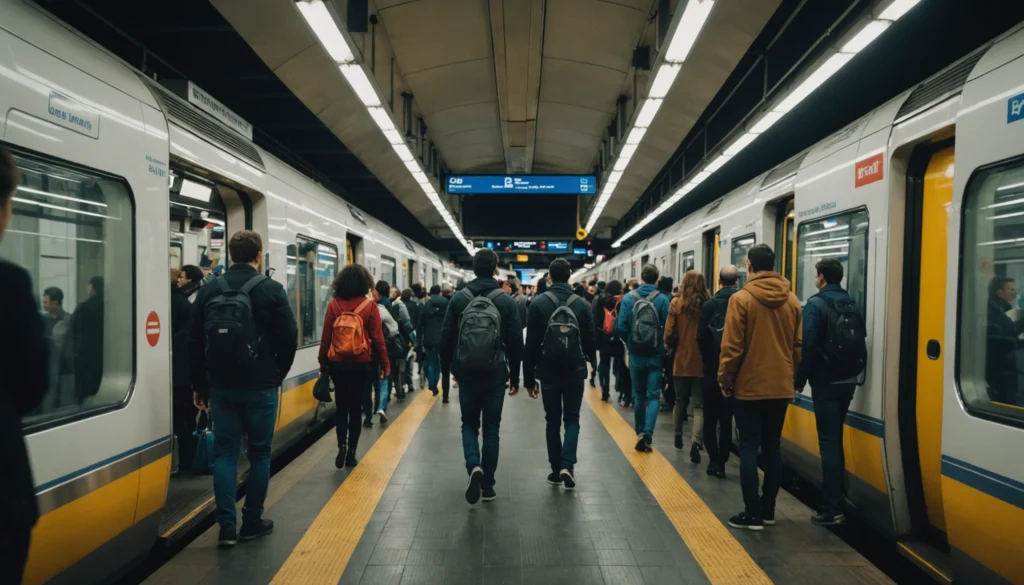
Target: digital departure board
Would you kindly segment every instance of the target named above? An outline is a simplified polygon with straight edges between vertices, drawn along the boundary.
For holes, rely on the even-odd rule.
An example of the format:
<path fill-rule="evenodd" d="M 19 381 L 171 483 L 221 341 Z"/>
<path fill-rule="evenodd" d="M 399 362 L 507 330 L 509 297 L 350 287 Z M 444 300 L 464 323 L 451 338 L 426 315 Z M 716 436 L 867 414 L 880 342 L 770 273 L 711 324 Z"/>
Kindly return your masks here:
<path fill-rule="evenodd" d="M 596 177 L 592 175 L 527 175 L 519 176 L 497 175 L 453 175 L 448 177 L 446 186 L 448 194 L 541 194 L 564 195 L 592 195 L 596 193 Z"/>

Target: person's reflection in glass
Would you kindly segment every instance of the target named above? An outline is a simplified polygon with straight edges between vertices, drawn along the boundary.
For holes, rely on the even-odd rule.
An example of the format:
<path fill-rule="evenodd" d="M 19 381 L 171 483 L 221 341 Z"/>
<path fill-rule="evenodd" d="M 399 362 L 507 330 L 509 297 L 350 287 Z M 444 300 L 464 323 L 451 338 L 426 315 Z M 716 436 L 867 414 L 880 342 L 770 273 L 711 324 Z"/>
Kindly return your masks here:
<path fill-rule="evenodd" d="M 1022 344 L 1018 338 L 1022 329 L 1021 321 L 1014 322 L 1008 313 L 1012 310 L 1017 291 L 1015 279 L 1003 276 L 994 276 L 989 285 L 985 372 L 989 396 L 992 401 L 1007 404 L 1016 404 L 1018 381 L 1018 372 L 1016 351 Z"/>

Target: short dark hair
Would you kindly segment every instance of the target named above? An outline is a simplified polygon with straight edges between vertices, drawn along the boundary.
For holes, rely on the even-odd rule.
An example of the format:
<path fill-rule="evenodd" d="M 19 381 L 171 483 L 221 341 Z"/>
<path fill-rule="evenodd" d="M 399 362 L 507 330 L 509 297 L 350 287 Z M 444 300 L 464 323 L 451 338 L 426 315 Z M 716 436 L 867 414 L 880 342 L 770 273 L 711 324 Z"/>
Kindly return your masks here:
<path fill-rule="evenodd" d="M 0 144 L 0 205 L 5 205 L 21 182 L 20 172 L 13 157 L 7 148 Z"/>
<path fill-rule="evenodd" d="M 549 273 L 553 283 L 567 283 L 571 275 L 571 267 L 567 260 L 563 258 L 558 258 L 551 262 L 549 269 Z"/>
<path fill-rule="evenodd" d="M 657 284 L 657 288 L 663 293 L 667 294 L 671 294 L 673 290 L 673 278 L 666 276 L 660 278 Z"/>
<path fill-rule="evenodd" d="M 441 294 L 441 286 L 436 284 L 432 286 L 431 286 L 429 290 L 429 295 L 431 296 L 435 296 Z"/>
<path fill-rule="evenodd" d="M 96 275 L 90 278 L 88 282 L 92 287 L 96 294 L 102 294 L 104 286 L 104 277 Z"/>
<path fill-rule="evenodd" d="M 844 270 L 842 265 L 836 258 L 826 258 L 817 262 L 815 266 L 817 273 L 823 276 L 827 284 L 841 284 L 844 274 Z"/>
<path fill-rule="evenodd" d="M 751 267 L 754 272 L 770 271 L 774 270 L 775 264 L 775 254 L 771 247 L 766 244 L 757 244 L 748 251 L 748 259 L 751 263 Z"/>
<path fill-rule="evenodd" d="M 413 297 L 413 292 L 411 288 L 405 288 L 401 293 L 401 297 L 400 297 L 402 301 L 410 301 Z"/>
<path fill-rule="evenodd" d="M 494 276 L 498 261 L 497 254 L 492 250 L 488 248 L 482 248 L 474 254 L 472 265 L 474 274 L 480 278 L 485 278 Z"/>
<path fill-rule="evenodd" d="M 605 281 L 599 281 L 596 283 L 596 287 L 599 292 L 604 290 L 605 289 L 607 285 Z"/>
<path fill-rule="evenodd" d="M 252 230 L 240 230 L 231 236 L 228 246 L 229 250 L 230 258 L 233 263 L 251 263 L 256 261 L 263 249 L 262 239 L 259 233 Z"/>
<path fill-rule="evenodd" d="M 378 280 L 376 283 L 375 287 L 374 287 L 377 293 L 386 298 L 390 296 L 390 292 L 391 288 L 390 284 L 385 280 Z"/>
<path fill-rule="evenodd" d="M 410 288 L 412 292 L 417 298 L 421 298 L 424 296 L 424 292 L 423 285 L 418 282 L 412 284 Z"/>
<path fill-rule="evenodd" d="M 361 265 L 357 264 L 350 264 L 342 269 L 337 275 L 333 283 L 334 293 L 334 298 L 347 299 L 365 297 L 369 291 L 373 284 L 372 277 L 367 269 Z"/>
<path fill-rule="evenodd" d="M 192 265 L 186 265 L 181 268 L 181 270 L 190 281 L 201 281 L 204 276 L 202 270 L 198 266 Z"/>
<path fill-rule="evenodd" d="M 656 284 L 660 274 L 658 268 L 653 264 L 644 264 L 641 270 L 641 279 L 644 283 L 651 284 Z"/>
<path fill-rule="evenodd" d="M 617 280 L 613 280 L 608 282 L 604 290 L 605 294 L 616 296 L 623 293 L 622 292 L 623 287 L 621 282 Z"/>
<path fill-rule="evenodd" d="M 993 295 L 1002 290 L 1005 285 L 1011 283 L 1015 283 L 1015 279 L 1009 277 L 996 275 L 998 276 L 993 277 L 989 284 L 989 294 Z"/>
<path fill-rule="evenodd" d="M 52 301 L 54 301 L 63 304 L 64 297 L 64 293 L 60 288 L 56 287 L 49 287 L 44 290 L 43 295 L 47 297 Z"/>

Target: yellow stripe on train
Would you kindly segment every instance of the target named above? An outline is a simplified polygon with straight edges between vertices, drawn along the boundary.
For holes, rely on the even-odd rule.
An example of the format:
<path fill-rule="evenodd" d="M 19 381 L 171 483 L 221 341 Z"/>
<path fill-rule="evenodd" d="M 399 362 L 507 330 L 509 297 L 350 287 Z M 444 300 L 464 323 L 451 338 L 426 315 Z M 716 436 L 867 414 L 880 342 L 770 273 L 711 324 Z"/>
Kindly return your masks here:
<path fill-rule="evenodd" d="M 1019 536 L 1024 525 L 1024 510 L 1009 503 L 980 491 L 947 476 L 942 475 L 942 491 L 947 532 L 950 545 L 971 557 L 976 561 L 999 574 L 1011 583 L 1024 583 L 1024 556 L 1020 552 L 1021 541 Z"/>
<path fill-rule="evenodd" d="M 319 405 L 319 401 L 313 397 L 313 388 L 316 382 L 316 377 L 314 379 L 293 388 L 283 393 L 280 399 L 278 421 L 274 431 L 282 429 Z"/>
<path fill-rule="evenodd" d="M 883 493 L 888 493 L 882 460 L 882 439 L 848 425 L 844 425 L 843 441 L 846 467 L 847 471 Z M 795 405 L 790 405 L 783 430 L 783 437 L 820 459 L 820 453 L 814 413 Z"/>

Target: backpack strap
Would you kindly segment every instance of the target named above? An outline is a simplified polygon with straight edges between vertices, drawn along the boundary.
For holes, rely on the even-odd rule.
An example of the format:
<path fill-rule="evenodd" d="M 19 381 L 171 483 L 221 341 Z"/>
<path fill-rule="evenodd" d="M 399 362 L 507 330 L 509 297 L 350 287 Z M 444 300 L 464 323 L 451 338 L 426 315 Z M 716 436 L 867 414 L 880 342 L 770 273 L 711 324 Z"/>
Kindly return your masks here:
<path fill-rule="evenodd" d="M 656 289 L 650 294 L 650 295 L 646 297 L 646 300 L 651 301 L 658 295 L 660 291 Z"/>
<path fill-rule="evenodd" d="M 366 298 L 352 311 L 357 315 L 363 312 L 365 308 L 368 304 L 372 303 L 372 299 Z"/>
<path fill-rule="evenodd" d="M 460 294 L 465 294 L 466 297 L 470 300 L 471 300 L 476 297 L 468 287 L 464 288 L 463 288 Z"/>
<path fill-rule="evenodd" d="M 582 298 L 575 294 L 572 294 L 567 300 L 565 304 L 565 306 L 570 307 L 574 303 L 579 300 L 582 300 Z"/>
<path fill-rule="evenodd" d="M 634 290 L 630 292 L 630 296 L 632 296 L 633 297 L 635 302 L 641 300 L 642 300 L 642 298 L 636 290 Z"/>
<path fill-rule="evenodd" d="M 557 297 L 554 293 L 550 291 L 545 291 L 542 296 L 544 296 L 550 300 L 557 309 L 561 304 Z"/>
<path fill-rule="evenodd" d="M 496 298 L 501 294 L 505 292 L 499 287 L 499 288 L 493 290 L 486 294 L 486 298 L 493 301 Z"/>
<path fill-rule="evenodd" d="M 249 279 L 245 284 L 241 287 L 240 292 L 247 294 L 253 289 L 268 278 L 263 275 L 257 274 Z M 222 288 L 227 286 L 222 284 Z M 223 278 L 218 280 L 224 280 Z"/>

